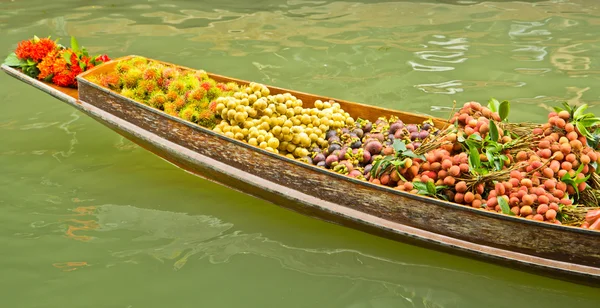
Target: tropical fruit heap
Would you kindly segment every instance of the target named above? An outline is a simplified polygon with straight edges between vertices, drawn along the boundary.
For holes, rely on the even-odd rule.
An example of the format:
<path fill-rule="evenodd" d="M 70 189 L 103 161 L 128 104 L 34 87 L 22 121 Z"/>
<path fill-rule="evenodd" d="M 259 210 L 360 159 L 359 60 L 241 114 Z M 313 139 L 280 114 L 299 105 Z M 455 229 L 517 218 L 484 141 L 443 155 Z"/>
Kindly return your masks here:
<path fill-rule="evenodd" d="M 29 76 L 64 87 L 70 87 L 77 88 L 77 83 L 75 77 L 79 74 L 111 59 L 106 55 L 90 56 L 85 48 L 79 46 L 75 38 L 71 36 L 71 46 L 67 48 L 59 44 L 58 40 L 54 41 L 49 38 L 39 38 L 35 36 L 31 39 L 22 41 L 18 43 L 16 50 L 7 57 L 3 64 L 12 67 L 16 67 Z"/>
<path fill-rule="evenodd" d="M 551 223 L 600 230 L 600 209 L 597 204 L 600 193 L 600 177 L 597 173 L 600 135 L 596 132 L 600 119 L 586 112 L 587 105 L 576 107 L 565 104 L 548 115 L 548 121 L 543 124 L 506 122 L 511 104 L 491 99 L 486 107 L 474 102 L 465 103 L 452 117 L 445 127 L 437 127 L 432 120 L 416 123 L 406 123 L 395 117 L 382 117 L 373 122 L 359 118 L 355 120 L 334 101 L 316 101 L 309 107 L 290 93 L 271 94 L 266 86 L 252 82 L 248 84 L 224 83 L 212 79 L 203 70 L 186 70 L 140 57 L 134 57 L 116 64 L 114 71 L 90 77 L 92 81 L 132 99 L 251 145 L 358 179 L 408 192 L 446 200 L 479 209 Z"/>

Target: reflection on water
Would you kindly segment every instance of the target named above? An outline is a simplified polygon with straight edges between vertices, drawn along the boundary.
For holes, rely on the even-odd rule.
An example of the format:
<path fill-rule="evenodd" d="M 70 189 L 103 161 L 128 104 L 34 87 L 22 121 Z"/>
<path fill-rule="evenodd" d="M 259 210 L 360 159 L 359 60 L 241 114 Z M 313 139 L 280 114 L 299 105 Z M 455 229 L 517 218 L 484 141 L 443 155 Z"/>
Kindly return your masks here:
<path fill-rule="evenodd" d="M 551 292 L 556 300 L 563 300 L 563 292 L 516 283 L 508 288 L 503 280 L 496 280 L 492 277 L 460 271 L 425 263 L 409 263 L 380 257 L 348 249 L 312 249 L 290 246 L 278 241 L 271 240 L 258 233 L 249 234 L 235 229 L 234 225 L 213 217 L 110 204 L 96 206 L 85 206 L 74 208 L 72 218 L 67 220 L 66 236 L 72 240 L 88 241 L 117 239 L 128 233 L 129 249 L 115 251 L 110 254 L 121 261 L 107 261 L 106 266 L 114 266 L 114 262 L 128 264 L 139 264 L 140 257 L 149 256 L 162 263 L 169 262 L 176 271 L 185 270 L 185 265 L 190 262 L 201 262 L 204 258 L 213 264 L 236 262 L 234 258 L 246 255 L 252 255 L 277 261 L 281 267 L 307 275 L 351 280 L 370 285 L 376 284 L 392 291 L 384 302 L 405 307 L 460 307 L 463 302 L 484 304 L 488 307 L 504 307 L 502 303 L 488 302 L 489 298 L 504 292 Z M 103 264 L 91 264 L 82 261 L 57 263 L 52 266 L 68 271 L 91 265 L 96 266 Z M 367 302 L 354 302 L 350 307 L 363 307 Z M 48 223 L 35 228 L 53 227 L 57 224 Z"/>

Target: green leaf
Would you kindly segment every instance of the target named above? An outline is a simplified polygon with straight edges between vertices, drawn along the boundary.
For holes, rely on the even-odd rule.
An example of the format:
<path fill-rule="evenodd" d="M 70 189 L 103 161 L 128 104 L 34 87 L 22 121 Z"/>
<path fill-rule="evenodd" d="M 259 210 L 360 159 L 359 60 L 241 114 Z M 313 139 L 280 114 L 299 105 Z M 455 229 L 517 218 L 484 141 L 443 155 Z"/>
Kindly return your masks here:
<path fill-rule="evenodd" d="M 499 133 L 496 125 L 494 121 L 489 121 L 489 135 L 492 141 L 497 142 L 499 138 Z"/>
<path fill-rule="evenodd" d="M 470 147 L 469 152 L 469 162 L 471 165 L 473 169 L 477 169 L 481 167 L 481 163 L 480 159 L 479 154 L 476 148 L 472 147 Z"/>
<path fill-rule="evenodd" d="M 417 189 L 418 190 L 426 191 L 427 189 L 427 184 L 419 181 L 415 181 L 417 182 L 413 182 L 413 187 Z"/>
<path fill-rule="evenodd" d="M 588 105 L 587 104 L 583 104 L 583 105 L 576 109 L 573 115 L 574 120 L 575 119 L 579 118 L 582 114 L 588 107 Z"/>
<path fill-rule="evenodd" d="M 488 108 L 493 112 L 498 112 L 499 105 L 500 105 L 499 101 L 494 98 L 491 98 L 488 102 Z"/>
<path fill-rule="evenodd" d="M 515 214 L 511 211 L 508 203 L 505 198 L 504 198 L 500 196 L 500 197 L 497 198 L 498 204 L 500 205 L 502 212 L 502 213 L 514 216 Z"/>
<path fill-rule="evenodd" d="M 84 70 L 85 72 L 86 66 L 85 62 L 79 62 L 79 66 L 83 72 Z"/>
<path fill-rule="evenodd" d="M 435 195 L 437 192 L 435 184 L 431 181 L 429 181 L 425 184 L 427 185 L 427 191 L 431 194 Z"/>
<path fill-rule="evenodd" d="M 583 123 L 579 122 L 577 122 L 576 125 L 577 128 L 581 134 L 589 138 L 593 138 L 593 137 L 589 132 Z"/>
<path fill-rule="evenodd" d="M 397 153 L 401 153 L 407 150 L 406 146 L 404 142 L 398 139 L 395 139 L 392 146 L 396 152 Z"/>
<path fill-rule="evenodd" d="M 66 62 L 70 64 L 71 62 L 71 58 L 72 52 L 68 51 L 67 51 L 63 53 L 63 58 Z"/>
<path fill-rule="evenodd" d="M 73 36 L 71 36 L 71 49 L 75 52 L 77 53 L 80 49 L 79 48 L 79 47 L 78 43 L 75 37 Z"/>
<path fill-rule="evenodd" d="M 18 67 L 27 64 L 27 62 L 18 58 L 14 52 L 10 54 L 9 54 L 4 61 L 3 65 L 4 64 L 11 67 Z"/>
<path fill-rule="evenodd" d="M 557 107 L 553 107 L 553 108 L 556 113 L 560 113 L 558 112 L 565 110 L 563 108 Z"/>
<path fill-rule="evenodd" d="M 508 101 L 504 101 L 500 104 L 499 109 L 499 111 L 498 112 L 501 119 L 501 121 L 505 121 L 507 119 L 510 109 L 510 102 Z"/>

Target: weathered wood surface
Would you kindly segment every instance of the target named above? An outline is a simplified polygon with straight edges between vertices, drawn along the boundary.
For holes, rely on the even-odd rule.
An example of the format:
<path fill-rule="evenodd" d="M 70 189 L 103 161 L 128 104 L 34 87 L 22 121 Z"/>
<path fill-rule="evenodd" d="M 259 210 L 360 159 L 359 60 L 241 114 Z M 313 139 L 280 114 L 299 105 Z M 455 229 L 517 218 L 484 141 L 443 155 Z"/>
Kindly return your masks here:
<path fill-rule="evenodd" d="M 241 142 L 233 140 L 139 103 L 127 99 L 80 79 L 79 103 L 69 96 L 53 93 L 57 90 L 22 75 L 17 77 L 77 107 L 97 120 L 156 154 L 188 171 L 302 213 L 389 238 L 432 246 L 438 249 L 462 253 L 481 258 L 491 258 L 514 267 L 557 275 L 561 278 L 575 277 L 578 282 L 587 281 L 600 282 L 599 256 L 593 247 L 598 243 L 598 232 L 536 222 L 474 209 L 421 196 L 414 195 L 354 179 L 258 149 Z"/>

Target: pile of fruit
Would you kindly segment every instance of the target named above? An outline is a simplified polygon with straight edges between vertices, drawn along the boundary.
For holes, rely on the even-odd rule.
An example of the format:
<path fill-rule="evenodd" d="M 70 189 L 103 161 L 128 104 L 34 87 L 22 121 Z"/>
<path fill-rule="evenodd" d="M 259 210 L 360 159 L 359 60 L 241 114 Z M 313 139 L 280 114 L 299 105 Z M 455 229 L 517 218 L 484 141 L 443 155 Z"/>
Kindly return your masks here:
<path fill-rule="evenodd" d="M 125 96 L 251 145 L 358 179 L 400 190 L 446 200 L 474 208 L 557 224 L 565 224 L 600 230 L 600 210 L 597 205 L 600 194 L 600 177 L 596 172 L 600 156 L 596 128 L 600 120 L 590 113 L 584 113 L 586 106 L 576 108 L 566 105 L 549 114 L 547 124 L 507 123 L 510 104 L 492 99 L 486 107 L 474 102 L 465 103 L 453 116 L 446 127 L 436 127 L 432 120 L 416 123 L 405 123 L 396 117 L 382 117 L 373 122 L 359 118 L 354 119 L 334 101 L 316 101 L 308 107 L 300 100 L 289 93 L 272 94 L 266 86 L 252 82 L 248 84 L 220 83 L 212 79 L 203 71 L 189 71 L 137 57 L 117 64 L 114 72 L 98 76 L 94 81 Z"/>

